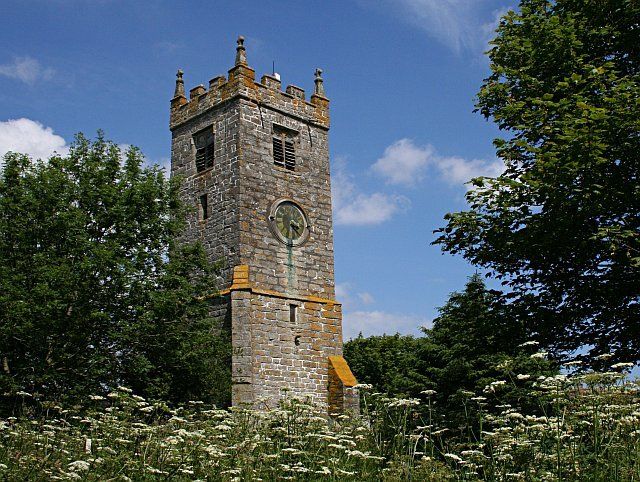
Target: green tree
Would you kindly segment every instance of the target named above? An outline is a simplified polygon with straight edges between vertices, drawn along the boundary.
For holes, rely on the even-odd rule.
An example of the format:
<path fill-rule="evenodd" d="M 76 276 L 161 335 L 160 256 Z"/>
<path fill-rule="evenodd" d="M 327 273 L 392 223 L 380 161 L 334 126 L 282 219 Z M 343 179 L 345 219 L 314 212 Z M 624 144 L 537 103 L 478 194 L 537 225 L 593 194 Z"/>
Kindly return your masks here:
<path fill-rule="evenodd" d="M 347 341 L 344 346 L 344 355 L 359 383 L 372 385 L 374 391 L 385 393 L 396 396 L 417 396 L 425 387 L 427 381 L 420 371 L 418 358 L 420 339 L 412 336 L 393 335 L 373 336 L 365 338 L 360 334 L 357 338 Z"/>
<path fill-rule="evenodd" d="M 614 361 L 637 361 L 640 357 L 640 162 L 640 2 L 632 0 L 520 0 L 519 12 L 510 11 L 502 18 L 489 54 L 492 72 L 478 94 L 477 108 L 485 117 L 493 119 L 506 136 L 495 141 L 498 156 L 505 161 L 506 170 L 498 177 L 473 179 L 474 189 L 467 194 L 470 210 L 449 214 L 436 242 L 446 251 L 460 254 L 504 282 L 514 314 L 557 358 L 566 358 L 580 348 L 584 353 L 578 356 L 593 364 L 599 354 L 615 352 Z"/>
<path fill-rule="evenodd" d="M 513 406 L 528 407 L 529 381 L 539 375 L 555 373 L 553 366 L 547 360 L 530 357 L 537 350 L 527 345 L 527 334 L 524 325 L 511 319 L 501 300 L 500 292 L 488 290 L 481 276 L 476 274 L 469 278 L 464 291 L 452 293 L 444 306 L 439 309 L 439 316 L 434 319 L 432 328 L 426 329 L 419 355 L 420 364 L 436 392 L 434 396 L 445 419 L 457 425 L 465 418 L 464 405 L 472 395 L 484 397 L 487 387 L 497 380 L 506 382 L 504 386 L 500 385 L 500 402 L 509 401 Z M 485 394 L 488 400 L 495 398 L 492 390 Z"/>
<path fill-rule="evenodd" d="M 179 401 L 193 397 L 221 403 L 228 402 L 230 355 L 228 334 L 217 321 L 207 317 L 216 271 L 208 262 L 201 246 L 175 243 L 184 225 L 184 212 L 178 201 L 178 183 L 166 179 L 159 167 L 143 168 L 143 155 L 134 147 L 123 154 L 116 145 L 100 136 L 93 142 L 79 134 L 67 156 L 54 155 L 47 161 L 33 161 L 25 155 L 10 153 L 4 157 L 0 185 L 0 393 L 37 392 L 49 398 L 80 399 L 87 394 L 104 392 L 119 384 L 134 387 L 139 394 Z"/>

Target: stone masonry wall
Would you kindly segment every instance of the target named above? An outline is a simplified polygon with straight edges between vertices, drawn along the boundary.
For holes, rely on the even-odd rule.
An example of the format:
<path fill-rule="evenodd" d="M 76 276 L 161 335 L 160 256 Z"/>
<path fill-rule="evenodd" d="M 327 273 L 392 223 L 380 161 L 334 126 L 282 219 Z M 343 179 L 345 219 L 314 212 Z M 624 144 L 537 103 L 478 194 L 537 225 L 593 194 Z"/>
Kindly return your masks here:
<path fill-rule="evenodd" d="M 242 160 L 240 164 L 239 211 L 241 244 L 240 263 L 250 265 L 252 281 L 261 288 L 280 291 L 293 295 L 312 294 L 316 296 L 333 299 L 335 295 L 334 283 L 333 244 L 328 146 L 326 129 L 311 125 L 303 120 L 286 115 L 268 105 L 261 105 L 241 99 L 239 109 L 241 122 Z M 288 198 L 298 203 L 308 216 L 310 235 L 308 240 L 300 246 L 287 246 L 276 238 L 269 230 L 268 221 L 269 208 L 277 199 Z M 273 133 L 277 126 L 283 126 L 297 133 L 295 138 L 296 167 L 292 171 L 274 164 L 272 146 Z"/>
<path fill-rule="evenodd" d="M 224 267 L 220 284 L 221 289 L 229 286 L 232 267 L 238 264 L 240 238 L 238 200 L 239 172 L 239 154 L 238 149 L 241 112 L 236 102 L 222 104 L 175 128 L 172 134 L 172 152 L 171 175 L 182 178 L 181 198 L 189 210 L 187 217 L 187 228 L 184 236 L 187 241 L 201 240 L 212 262 L 222 260 Z M 200 173 L 196 172 L 195 159 L 195 145 L 192 137 L 194 133 L 211 125 L 215 135 L 215 161 L 213 167 Z M 198 216 L 198 204 L 200 195 L 208 193 L 208 202 L 209 218 L 201 221 Z"/>
<path fill-rule="evenodd" d="M 233 353 L 233 405 L 245 403 L 273 407 L 284 395 L 307 396 L 328 411 L 329 356 L 341 356 L 342 350 L 341 306 L 335 300 L 332 216 L 328 140 L 329 118 L 328 101 L 324 96 L 320 71 L 316 72 L 316 91 L 308 102 L 302 89 L 289 85 L 283 93 L 279 79 L 267 75 L 256 83 L 254 71 L 247 66 L 243 43 L 239 38 L 235 67 L 229 71 L 228 79 L 217 77 L 210 81 L 208 90 L 201 85 L 191 89 L 189 101 L 185 97 L 181 71 L 176 82 L 176 94 L 171 102 L 172 176 L 183 176 L 182 198 L 192 208 L 185 239 L 201 239 L 211 260 L 223 259 L 226 264 L 219 287 L 224 295 L 215 308 L 221 317 L 231 321 Z M 269 228 L 269 211 L 275 200 L 291 199 L 302 207 L 308 218 L 310 235 L 304 244 L 289 247 L 277 239 Z M 210 126 L 214 129 L 215 156 L 213 169 L 196 173 L 193 133 Z M 293 171 L 274 165 L 272 135 L 279 129 L 286 129 L 294 138 L 296 165 Z M 208 193 L 209 219 L 200 221 L 197 214 L 198 198 Z M 295 321 L 291 320 L 291 305 L 296 306 Z"/>
<path fill-rule="evenodd" d="M 235 397 L 236 402 L 253 403 L 256 407 L 273 408 L 281 398 L 289 396 L 310 397 L 311 401 L 327 411 L 329 374 L 328 355 L 342 355 L 341 308 L 339 304 L 334 305 L 307 301 L 298 301 L 270 295 L 255 294 L 242 296 L 234 294 L 231 310 L 235 313 L 242 312 L 244 321 L 248 323 L 248 330 L 243 330 L 247 336 L 245 347 L 250 349 L 250 355 L 247 360 L 247 369 L 251 364 L 250 377 L 253 387 L 238 387 L 239 391 L 250 390 Z M 296 323 L 290 321 L 290 304 L 297 305 Z"/>

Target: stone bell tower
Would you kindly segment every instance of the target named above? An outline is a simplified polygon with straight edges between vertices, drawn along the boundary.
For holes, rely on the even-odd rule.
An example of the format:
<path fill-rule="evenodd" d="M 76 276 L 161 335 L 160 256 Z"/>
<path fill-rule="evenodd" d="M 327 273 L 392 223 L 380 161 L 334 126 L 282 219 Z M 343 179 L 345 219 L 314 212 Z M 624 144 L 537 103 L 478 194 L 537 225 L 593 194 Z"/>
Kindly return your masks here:
<path fill-rule="evenodd" d="M 342 356 L 341 305 L 335 299 L 333 239 L 328 141 L 329 121 L 329 101 L 325 95 L 321 70 L 316 69 L 314 94 L 307 100 L 303 89 L 290 85 L 282 92 L 279 76 L 265 75 L 256 83 L 254 70 L 248 66 L 243 37 L 238 37 L 235 66 L 228 71 L 228 79 L 221 75 L 210 80 L 208 90 L 202 84 L 190 90 L 188 100 L 185 94 L 183 72 L 178 70 L 174 97 L 171 101 L 170 124 L 172 135 L 171 175 L 183 178 L 181 195 L 186 205 L 193 206 L 186 235 L 188 240 L 201 240 L 213 262 L 221 259 L 225 267 L 215 311 L 231 325 L 233 353 L 232 368 L 232 403 L 272 407 L 284 396 L 310 397 L 313 402 L 335 414 L 347 408 L 357 409 L 358 400 L 354 377 Z"/>

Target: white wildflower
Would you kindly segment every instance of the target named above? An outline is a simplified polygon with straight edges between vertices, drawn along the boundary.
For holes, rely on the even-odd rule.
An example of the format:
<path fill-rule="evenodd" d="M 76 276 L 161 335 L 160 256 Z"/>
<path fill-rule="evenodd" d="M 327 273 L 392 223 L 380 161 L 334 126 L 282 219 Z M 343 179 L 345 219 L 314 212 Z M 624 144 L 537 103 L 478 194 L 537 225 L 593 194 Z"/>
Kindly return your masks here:
<path fill-rule="evenodd" d="M 548 352 L 540 351 L 542 352 L 538 352 L 531 355 L 530 356 L 531 359 L 545 359 L 548 354 Z"/>
<path fill-rule="evenodd" d="M 483 452 L 482 452 L 478 450 L 465 450 L 467 451 L 462 451 L 461 454 L 462 455 L 466 457 L 473 456 L 478 456 L 485 457 Z"/>
<path fill-rule="evenodd" d="M 364 390 L 369 390 L 373 389 L 373 385 L 369 384 L 357 384 L 352 388 Z"/>
<path fill-rule="evenodd" d="M 346 471 L 339 468 L 337 468 L 336 472 L 342 475 L 345 475 L 350 476 L 355 475 L 355 472 L 351 471 Z"/>
<path fill-rule="evenodd" d="M 458 463 L 462 462 L 462 460 L 458 455 L 450 453 L 445 453 L 444 456 L 451 459 L 456 462 Z"/>
<path fill-rule="evenodd" d="M 91 465 L 87 462 L 82 460 L 78 460 L 68 464 L 68 468 L 73 471 L 75 472 L 80 471 L 88 471 Z"/>
<path fill-rule="evenodd" d="M 579 360 L 572 360 L 574 361 L 570 361 L 563 364 L 566 367 L 574 366 L 578 366 L 583 364 L 583 362 Z"/>
<path fill-rule="evenodd" d="M 346 446 L 338 444 L 333 444 L 334 443 L 326 445 L 331 448 L 335 448 L 341 450 L 346 450 L 347 448 Z"/>
<path fill-rule="evenodd" d="M 617 363 L 611 366 L 611 368 L 615 370 L 616 369 L 627 368 L 631 368 L 636 364 L 629 362 L 620 362 L 622 363 Z"/>
<path fill-rule="evenodd" d="M 61 472 L 65 477 L 65 479 L 76 480 L 80 480 L 84 477 L 80 476 L 78 473 L 71 471 L 73 472 L 66 472 L 61 471 Z"/>
<path fill-rule="evenodd" d="M 417 399 L 396 399 L 389 404 L 389 407 L 412 406 L 419 405 L 420 403 L 421 402 Z"/>
<path fill-rule="evenodd" d="M 517 377 L 518 380 L 527 380 L 531 378 L 531 375 L 527 374 L 518 374 Z"/>
<path fill-rule="evenodd" d="M 528 341 L 523 343 L 517 346 L 521 347 L 532 346 L 537 345 L 540 343 L 536 341 Z"/>
<path fill-rule="evenodd" d="M 161 470 L 153 467 L 152 466 L 148 466 L 144 469 L 148 472 L 152 474 L 164 475 L 168 475 L 168 473 Z"/>
<path fill-rule="evenodd" d="M 609 353 L 610 354 L 602 354 L 595 357 L 595 359 L 601 360 L 605 360 L 610 358 L 614 355 Z"/>

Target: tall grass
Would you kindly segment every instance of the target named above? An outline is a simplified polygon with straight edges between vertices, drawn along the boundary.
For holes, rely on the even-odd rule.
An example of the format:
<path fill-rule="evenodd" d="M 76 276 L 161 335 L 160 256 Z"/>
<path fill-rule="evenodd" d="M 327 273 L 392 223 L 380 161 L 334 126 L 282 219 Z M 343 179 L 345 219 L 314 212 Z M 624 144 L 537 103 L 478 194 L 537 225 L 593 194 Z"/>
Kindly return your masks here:
<path fill-rule="evenodd" d="M 493 383 L 481 394 L 467 393 L 463 408 L 469 418 L 463 427 L 453 427 L 441 420 L 431 400 L 433 391 L 424 391 L 422 399 L 396 399 L 372 393 L 362 386 L 363 406 L 361 417 L 346 415 L 331 420 L 303 401 L 286 398 L 277 410 L 261 411 L 239 408 L 220 410 L 195 402 L 174 409 L 163 403 L 144 400 L 121 386 L 106 397 L 96 396 L 87 401 L 88 408 L 76 411 L 50 403 L 38 401 L 32 394 L 20 393 L 25 406 L 21 416 L 0 419 L 0 480 L 209 480 L 213 481 L 330 480 L 427 480 L 640 480 L 640 403 L 638 382 L 613 372 L 565 375 L 528 380 L 529 396 L 538 401 L 537 413 L 521 413 L 516 406 L 500 405 L 500 391 L 513 382 Z"/>

